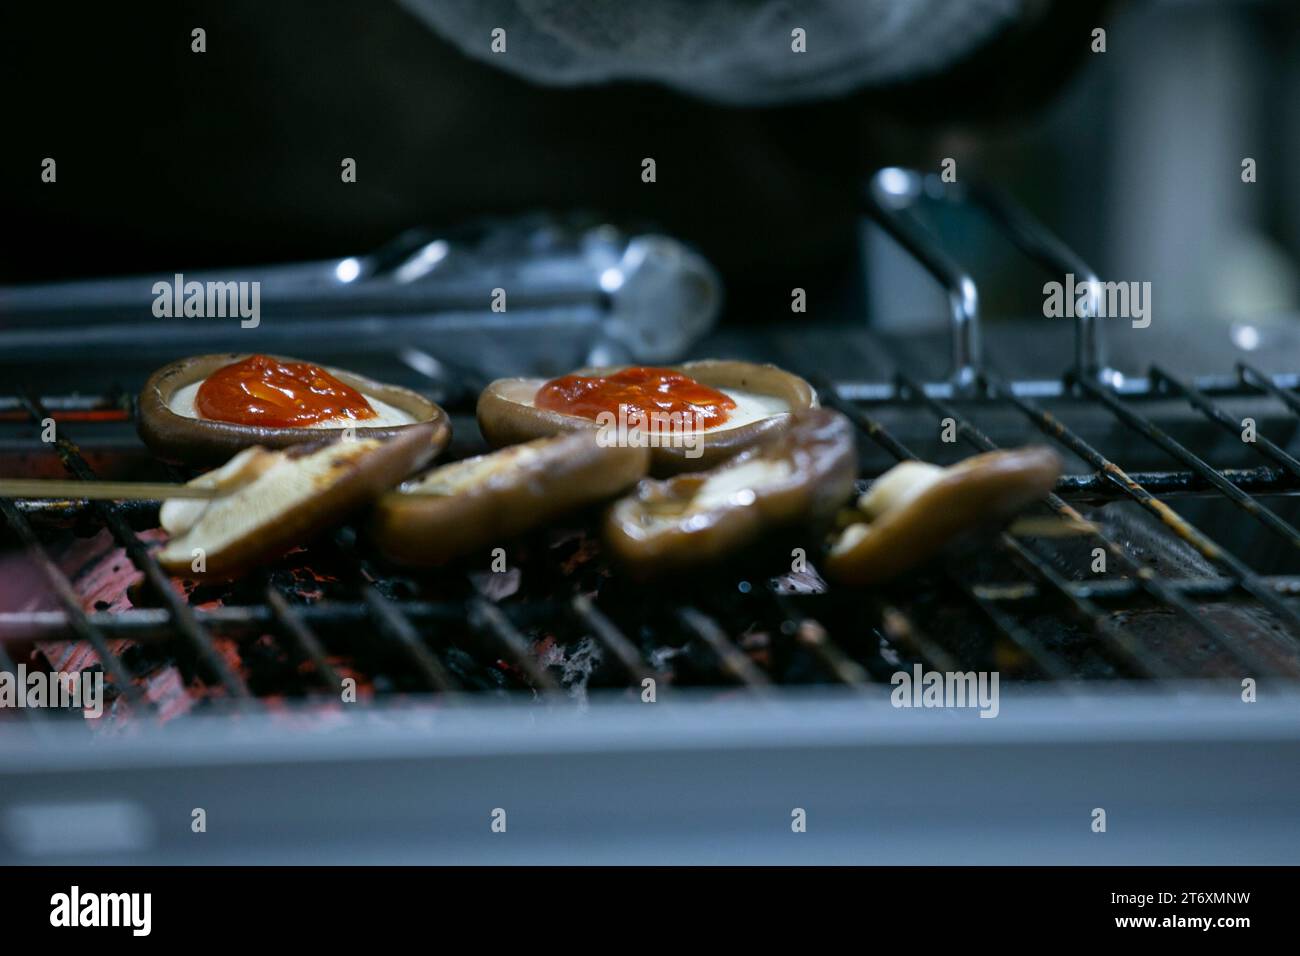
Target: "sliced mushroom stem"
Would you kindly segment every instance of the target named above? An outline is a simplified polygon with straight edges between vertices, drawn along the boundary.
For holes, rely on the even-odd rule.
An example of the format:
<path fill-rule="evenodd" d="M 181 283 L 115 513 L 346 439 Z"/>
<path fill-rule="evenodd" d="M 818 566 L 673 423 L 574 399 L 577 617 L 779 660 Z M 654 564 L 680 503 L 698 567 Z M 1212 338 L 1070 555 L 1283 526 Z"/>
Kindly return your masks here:
<path fill-rule="evenodd" d="M 431 425 L 425 423 L 387 439 L 344 440 L 274 451 L 259 448 L 246 450 L 221 469 L 197 478 L 194 482 L 230 487 L 231 493 L 206 502 L 168 501 L 162 506 L 162 523 L 173 535 L 156 556 L 166 571 L 187 576 L 227 578 L 305 541 L 367 503 L 426 463 L 433 454 Z"/>

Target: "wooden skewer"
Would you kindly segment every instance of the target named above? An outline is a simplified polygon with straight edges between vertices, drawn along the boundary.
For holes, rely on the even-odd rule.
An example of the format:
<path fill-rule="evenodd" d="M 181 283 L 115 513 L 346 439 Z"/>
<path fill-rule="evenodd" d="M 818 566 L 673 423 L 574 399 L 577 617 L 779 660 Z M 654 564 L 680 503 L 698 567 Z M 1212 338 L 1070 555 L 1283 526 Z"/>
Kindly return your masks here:
<path fill-rule="evenodd" d="M 153 500 L 180 499 L 214 499 L 227 493 L 222 489 L 158 482 L 85 481 L 65 479 L 0 479 L 0 498 L 21 498 L 51 500 Z"/>
<path fill-rule="evenodd" d="M 1052 516 L 1023 516 L 1014 520 L 1008 530 L 1015 537 L 1065 537 L 1086 535 L 1096 533 L 1099 529 L 1091 522 Z"/>

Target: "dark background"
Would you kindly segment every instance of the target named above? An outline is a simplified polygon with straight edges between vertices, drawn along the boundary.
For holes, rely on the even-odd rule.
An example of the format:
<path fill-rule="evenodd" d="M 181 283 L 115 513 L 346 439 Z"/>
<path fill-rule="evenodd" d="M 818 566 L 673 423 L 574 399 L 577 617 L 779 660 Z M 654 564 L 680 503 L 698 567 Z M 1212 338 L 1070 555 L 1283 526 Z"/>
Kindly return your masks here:
<path fill-rule="evenodd" d="M 362 253 L 412 225 L 445 227 L 488 214 L 581 207 L 623 223 L 648 222 L 699 245 L 725 276 L 732 320 L 785 316 L 793 285 L 846 314 L 877 313 L 902 323 L 944 321 L 918 283 L 890 283 L 884 300 L 859 295 L 871 260 L 858 225 L 857 195 L 865 172 L 890 163 L 937 170 L 943 156 L 958 157 L 961 176 L 998 181 L 1061 234 L 1106 277 L 1155 281 L 1163 314 L 1224 322 L 1293 312 L 1297 307 L 1300 200 L 1293 171 L 1300 167 L 1300 7 L 1289 2 L 1063 2 L 1030 4 L 1022 22 L 941 75 L 910 85 L 866 90 L 838 100 L 761 109 L 721 107 L 642 83 L 580 89 L 542 88 L 467 58 L 391 2 L 231 0 L 219 3 L 5 4 L 0 38 L 5 97 L 0 213 L 5 232 L 0 282 L 19 283 L 82 276 L 232 266 Z M 1039 280 L 976 224 L 955 219 L 939 223 L 977 269 L 988 316 L 1040 309 Z M 1238 164 L 1248 154 L 1260 162 L 1259 183 L 1242 188 Z M 1107 54 L 1088 51 L 1096 24 L 1109 30 Z M 39 182 L 45 155 L 58 160 L 58 185 Z M 340 183 L 340 159 L 358 161 L 358 183 Z M 640 182 L 640 160 L 657 159 L 658 183 Z M 190 52 L 191 28 L 207 29 L 207 53 Z"/>
<path fill-rule="evenodd" d="M 234 0 L 217 4 L 10 5 L 5 9 L 4 47 L 9 153 L 3 193 L 11 248 L 0 263 L 0 280 L 22 282 L 98 274 L 177 270 L 350 254 L 378 245 L 409 225 L 448 225 L 489 213 L 584 207 L 623 221 L 648 220 L 699 244 L 735 287 L 762 284 L 814 286 L 853 265 L 856 194 L 864 171 L 886 162 L 936 163 L 935 139 L 957 116 L 988 124 L 1020 121 L 1033 105 L 1048 102 L 1086 53 L 1087 29 L 1099 3 L 1057 4 L 933 81 L 826 102 L 762 109 L 724 108 L 641 83 L 582 89 L 542 88 L 467 58 L 392 3 L 327 0 L 308 3 Z M 40 161 L 47 155 L 58 160 L 57 186 L 39 182 Z M 640 182 L 640 161 L 655 156 L 659 179 L 653 187 Z M 358 182 L 340 183 L 340 160 L 347 155 L 358 161 Z M 207 30 L 207 53 L 192 54 L 190 30 L 197 25 Z"/>

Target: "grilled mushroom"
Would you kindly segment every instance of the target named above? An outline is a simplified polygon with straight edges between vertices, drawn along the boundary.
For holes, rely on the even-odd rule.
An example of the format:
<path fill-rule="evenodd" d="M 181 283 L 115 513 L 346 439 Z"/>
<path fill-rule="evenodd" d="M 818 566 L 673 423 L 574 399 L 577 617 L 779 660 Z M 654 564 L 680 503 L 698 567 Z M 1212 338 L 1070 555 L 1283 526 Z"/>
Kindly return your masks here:
<path fill-rule="evenodd" d="M 709 471 L 680 475 L 664 481 L 647 480 L 612 506 L 605 521 L 605 536 L 613 556 L 637 576 L 646 577 L 714 562 L 748 547 L 765 533 L 794 528 L 809 529 L 830 518 L 851 493 L 856 469 L 855 447 L 850 423 L 838 412 L 818 407 L 793 415 L 788 428 Z"/>
<path fill-rule="evenodd" d="M 196 395 L 201 385 L 216 371 L 254 357 L 248 354 L 225 353 L 195 356 L 173 362 L 156 371 L 147 381 L 139 397 L 137 428 L 143 440 L 159 457 L 194 464 L 212 464 L 225 461 L 243 449 L 256 445 L 266 448 L 285 448 L 295 444 L 316 442 L 338 434 L 354 422 L 342 418 L 315 425 L 278 427 L 215 420 L 202 417 L 196 407 Z M 393 437 L 417 425 L 430 424 L 430 443 L 435 454 L 448 444 L 451 432 L 448 416 L 437 404 L 408 389 L 381 383 L 342 369 L 320 366 L 326 373 L 363 395 L 377 416 L 355 422 L 354 435 L 360 439 Z M 270 356 L 280 362 L 299 362 L 290 358 Z"/>
<path fill-rule="evenodd" d="M 591 432 L 583 431 L 536 440 L 440 467 L 381 497 L 372 524 L 374 540 L 388 557 L 402 564 L 432 566 L 496 544 L 581 507 L 608 499 L 629 487 L 646 474 L 650 456 L 646 448 L 602 446 Z"/>
<path fill-rule="evenodd" d="M 1061 469 L 1061 459 L 1047 446 L 1030 446 L 976 455 L 948 468 L 915 461 L 902 462 L 879 477 L 857 503 L 857 519 L 844 528 L 833 542 L 825 564 L 828 575 L 842 582 L 861 585 L 881 582 L 909 570 L 933 555 L 955 536 L 979 526 L 1000 523 L 1050 492 Z"/>
<path fill-rule="evenodd" d="M 817 406 L 815 391 L 802 379 L 774 366 L 727 360 L 702 360 L 671 367 L 697 382 L 722 392 L 737 403 L 726 422 L 676 441 L 651 447 L 651 473 L 660 476 L 708 469 L 766 437 L 789 427 L 790 414 Z M 490 445 L 500 447 L 567 431 L 595 430 L 601 427 L 592 419 L 536 406 L 537 391 L 548 382 L 540 378 L 505 378 L 490 383 L 480 396 L 476 412 L 480 429 Z M 595 378 L 623 371 L 625 367 L 579 369 L 574 375 Z"/>
<path fill-rule="evenodd" d="M 402 480 L 432 458 L 432 424 L 409 427 L 393 438 L 336 441 L 275 451 L 258 448 L 246 450 L 221 469 L 195 479 L 192 484 L 230 489 L 223 497 L 198 502 L 177 500 L 165 502 L 160 515 L 164 529 L 173 535 L 156 556 L 165 569 L 176 574 L 224 578 L 301 543 Z"/>

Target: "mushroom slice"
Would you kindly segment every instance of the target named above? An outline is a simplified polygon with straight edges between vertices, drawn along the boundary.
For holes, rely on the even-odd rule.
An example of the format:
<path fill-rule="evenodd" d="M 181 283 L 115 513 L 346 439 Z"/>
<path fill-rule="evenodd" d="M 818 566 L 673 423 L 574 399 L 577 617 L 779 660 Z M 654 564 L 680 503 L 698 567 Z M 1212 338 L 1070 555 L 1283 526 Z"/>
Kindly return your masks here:
<path fill-rule="evenodd" d="M 317 446 L 296 446 L 287 450 L 248 449 L 223 468 L 195 479 L 193 484 L 232 488 L 230 494 L 198 503 L 197 513 L 186 507 L 193 502 L 169 501 L 163 504 L 163 526 L 176 532 L 156 556 L 169 573 L 225 578 L 304 541 L 396 484 L 432 457 L 431 425 L 424 424 L 389 439 L 340 440 Z"/>
<path fill-rule="evenodd" d="M 240 452 L 224 465 L 187 482 L 192 487 L 215 488 L 229 493 L 254 481 L 277 463 L 283 460 L 282 454 L 255 445 Z M 195 499 L 171 499 L 164 501 L 160 509 L 160 526 L 172 536 L 184 534 L 195 524 L 211 504 L 211 500 Z"/>
<path fill-rule="evenodd" d="M 375 412 L 375 418 L 356 420 L 337 418 L 311 425 L 274 426 L 205 419 L 196 408 L 199 387 L 216 371 L 254 357 L 249 354 L 223 353 L 189 357 L 170 363 L 152 374 L 139 395 L 137 430 L 150 449 L 165 459 L 201 465 L 224 462 L 239 451 L 254 446 L 275 449 L 327 439 L 345 429 L 359 439 L 388 438 L 425 423 L 434 426 L 428 433 L 434 455 L 450 441 L 450 420 L 442 408 L 416 392 L 329 366 L 317 366 L 335 379 L 360 393 Z M 268 357 L 281 362 L 303 364 L 300 360 L 279 356 Z"/>
<path fill-rule="evenodd" d="M 651 442 L 651 473 L 660 476 L 708 469 L 790 425 L 791 414 L 817 406 L 816 392 L 805 380 L 772 365 L 728 360 L 699 360 L 670 368 L 723 393 L 737 404 L 725 422 L 707 429 L 671 436 L 669 440 Z M 536 394 L 548 381 L 541 378 L 505 378 L 489 383 L 478 400 L 477 415 L 480 430 L 491 445 L 500 447 L 568 431 L 596 431 L 600 426 L 592 419 L 536 406 Z M 598 379 L 624 370 L 626 366 L 579 369 L 573 375 Z"/>
<path fill-rule="evenodd" d="M 768 531 L 806 527 L 828 520 L 851 493 L 856 469 L 856 453 L 851 424 L 840 413 L 819 407 L 793 415 L 788 428 L 709 471 L 682 475 L 663 481 L 643 480 L 632 494 L 613 504 L 605 521 L 605 537 L 614 556 L 634 574 L 644 577 L 713 562 L 742 550 Z"/>
<path fill-rule="evenodd" d="M 863 585 L 884 581 L 910 569 L 932 556 L 955 536 L 982 525 L 1001 522 L 1049 493 L 1061 471 L 1061 459 L 1047 446 L 1026 447 L 979 454 L 947 468 L 916 461 L 903 462 L 881 475 L 857 502 L 858 519 L 843 529 L 832 543 L 825 565 L 828 575 L 844 583 Z"/>
<path fill-rule="evenodd" d="M 437 468 L 380 498 L 371 528 L 379 548 L 395 562 L 419 566 L 435 566 L 480 549 L 488 548 L 572 511 L 609 498 L 627 489 L 646 474 L 649 462 L 648 448 L 601 445 L 592 432 L 582 431 L 527 442 Z"/>

